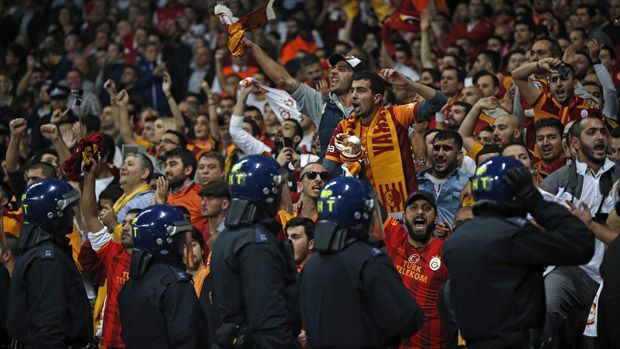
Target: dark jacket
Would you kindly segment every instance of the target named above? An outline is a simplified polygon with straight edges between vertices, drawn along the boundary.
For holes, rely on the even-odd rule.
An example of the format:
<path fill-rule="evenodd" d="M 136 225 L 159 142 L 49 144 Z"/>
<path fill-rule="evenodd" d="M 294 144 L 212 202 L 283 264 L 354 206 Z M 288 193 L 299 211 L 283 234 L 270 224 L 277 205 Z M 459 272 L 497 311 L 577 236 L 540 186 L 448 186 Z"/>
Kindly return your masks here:
<path fill-rule="evenodd" d="M 228 229 L 220 234 L 212 250 L 211 267 L 211 280 L 213 303 L 221 325 L 216 331 L 216 342 L 224 348 L 241 333 L 245 333 L 255 347 L 262 348 L 300 348 L 297 338 L 299 320 L 296 314 L 298 307 L 294 296 L 295 268 L 291 253 L 286 253 L 285 248 L 275 235 L 281 227 L 274 219 L 268 230 L 264 224 L 255 224 L 240 228 Z"/>
<path fill-rule="evenodd" d="M 444 257 L 449 271 L 450 285 L 450 303 L 455 312 L 457 324 L 469 346 L 483 345 L 494 345 L 500 347 L 521 347 L 529 330 L 542 331 L 545 315 L 545 303 L 542 271 L 546 265 L 579 265 L 587 262 L 593 255 L 594 235 L 583 223 L 558 204 L 541 200 L 531 214 L 547 231 L 542 231 L 521 217 L 511 217 L 509 213 L 503 214 L 496 207 L 484 202 L 474 207 L 475 218 L 456 229 L 443 245 Z"/>
<path fill-rule="evenodd" d="M 424 317 L 421 309 L 405 288 L 389 257 L 377 248 L 365 242 L 356 241 L 335 253 L 314 253 L 305 264 L 301 275 L 300 292 L 300 302 L 303 322 L 309 345 L 312 349 L 329 348 L 384 348 L 414 334 L 422 325 Z"/>
<path fill-rule="evenodd" d="M 17 258 L 11 283 L 7 322 L 9 333 L 28 348 L 53 348 L 82 347 L 89 343 L 93 333 L 91 308 L 83 285 L 82 279 L 70 254 L 70 248 L 67 244 L 61 247 L 50 241 L 44 241 L 26 251 Z"/>
<path fill-rule="evenodd" d="M 152 260 L 150 265 L 142 275 L 136 275 L 134 271 L 136 252 L 132 256 L 132 272 L 129 280 L 120 291 L 118 299 L 122 327 L 121 336 L 123 341 L 128 349 L 137 348 L 167 349 L 172 348 L 204 348 L 206 340 L 204 336 L 205 320 L 192 284 L 192 278 L 181 269 L 157 260 Z"/>

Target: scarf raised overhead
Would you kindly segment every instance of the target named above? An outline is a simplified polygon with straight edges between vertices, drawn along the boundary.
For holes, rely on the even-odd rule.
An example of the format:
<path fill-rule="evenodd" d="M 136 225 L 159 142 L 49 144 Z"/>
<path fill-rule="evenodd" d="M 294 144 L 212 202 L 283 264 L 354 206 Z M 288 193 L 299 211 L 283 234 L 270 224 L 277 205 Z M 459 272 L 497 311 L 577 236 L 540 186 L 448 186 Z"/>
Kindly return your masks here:
<path fill-rule="evenodd" d="M 390 108 L 381 108 L 375 115 L 365 135 L 362 135 L 362 127 L 360 117 L 353 115 L 348 119 L 345 131 L 348 134 L 353 134 L 360 138 L 365 137 L 365 144 L 368 161 L 367 165 L 371 170 L 366 172 L 370 182 L 379 194 L 379 199 L 389 213 L 404 212 L 404 204 L 407 193 L 407 186 L 405 178 L 402 159 L 396 129 L 396 121 Z"/>

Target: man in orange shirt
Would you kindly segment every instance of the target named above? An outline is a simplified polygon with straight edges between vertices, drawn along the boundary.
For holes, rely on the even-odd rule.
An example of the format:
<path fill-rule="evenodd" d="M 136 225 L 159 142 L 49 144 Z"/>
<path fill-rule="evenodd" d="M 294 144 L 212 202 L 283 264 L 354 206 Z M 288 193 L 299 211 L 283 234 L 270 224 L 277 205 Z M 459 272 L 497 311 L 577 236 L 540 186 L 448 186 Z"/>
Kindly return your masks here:
<path fill-rule="evenodd" d="M 576 120 L 587 117 L 595 117 L 602 118 L 601 110 L 595 108 L 591 108 L 584 104 L 584 99 L 575 95 L 575 88 L 578 81 L 575 77 L 575 72 L 571 65 L 566 64 L 560 60 L 555 58 L 543 58 L 543 59 L 523 65 L 513 71 L 512 76 L 521 94 L 529 104 L 533 107 L 534 113 L 534 122 L 546 118 L 555 118 L 560 120 L 564 126 L 571 120 Z M 543 72 L 549 72 L 548 82 L 550 87 L 548 91 L 537 87 L 534 82 L 529 82 L 529 76 L 533 74 Z"/>
<path fill-rule="evenodd" d="M 388 69 L 381 71 L 381 77 L 369 71 L 363 71 L 355 74 L 352 79 L 352 98 L 353 114 L 340 122 L 334 131 L 327 150 L 324 162 L 326 168 L 333 173 L 338 172 L 338 165 L 348 160 L 336 146 L 336 138 L 341 134 L 353 135 L 359 138 L 364 150 L 362 156 L 365 175 L 379 195 L 379 199 L 389 213 L 404 212 L 406 196 L 417 189 L 417 185 L 410 141 L 408 135 L 408 129 L 413 123 L 426 121 L 446 104 L 446 97 L 439 91 L 408 79 L 395 70 Z M 427 100 L 421 102 L 394 106 L 387 108 L 382 106 L 385 89 L 384 80 L 392 84 L 406 85 Z"/>
<path fill-rule="evenodd" d="M 167 195 L 166 201 L 168 205 L 185 207 L 190 213 L 190 219 L 193 226 L 198 227 L 203 227 L 206 223 L 208 219 L 201 215 L 201 211 L 202 199 L 199 194 L 201 187 L 192 181 L 196 171 L 197 165 L 195 156 L 191 151 L 182 148 L 178 148 L 167 152 L 165 159 L 165 175 L 170 189 Z"/>

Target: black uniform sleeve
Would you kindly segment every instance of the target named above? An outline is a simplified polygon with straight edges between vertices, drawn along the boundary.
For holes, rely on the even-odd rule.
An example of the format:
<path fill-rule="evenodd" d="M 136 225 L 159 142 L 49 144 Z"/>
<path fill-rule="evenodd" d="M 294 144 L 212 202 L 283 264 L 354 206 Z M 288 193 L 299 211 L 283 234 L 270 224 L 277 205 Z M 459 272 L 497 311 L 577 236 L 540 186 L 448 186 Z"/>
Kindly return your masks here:
<path fill-rule="evenodd" d="M 415 300 L 411 296 L 406 289 L 388 257 L 383 255 L 367 262 L 363 267 L 361 285 L 363 292 L 368 298 L 367 300 L 371 314 L 382 331 L 393 339 L 399 339 L 413 335 L 423 324 L 424 316 L 422 310 Z"/>
<path fill-rule="evenodd" d="M 531 225 L 525 226 L 523 231 L 516 234 L 512 241 L 511 250 L 512 254 L 511 259 L 527 265 L 537 266 L 556 265 L 578 265 L 587 263 L 592 257 L 594 250 L 594 236 L 591 230 L 565 208 L 553 202 L 541 201 L 532 214 L 535 220 L 548 231 L 543 231 Z"/>
<path fill-rule="evenodd" d="M 246 319 L 253 342 L 259 348 L 301 348 L 300 344 L 293 332 L 286 306 L 285 293 L 285 279 L 286 273 L 284 264 L 278 254 L 276 246 L 271 244 L 249 244 L 239 251 L 237 256 L 241 277 L 243 281 L 243 292 L 246 308 Z"/>
<path fill-rule="evenodd" d="M 28 327 L 28 336 L 27 341 L 31 348 L 66 348 L 64 331 L 66 308 L 67 304 L 65 286 L 63 282 L 62 271 L 59 259 L 35 259 L 31 264 L 26 272 L 25 279 L 27 287 L 27 298 L 30 304 L 30 308 L 26 315 Z"/>
<path fill-rule="evenodd" d="M 205 321 L 194 289 L 189 281 L 182 281 L 169 284 L 162 296 L 163 312 L 165 315 L 166 328 L 168 335 L 169 344 L 171 348 L 201 348 L 205 347 L 205 342 L 204 338 L 205 334 Z"/>
<path fill-rule="evenodd" d="M 604 284 L 600 302 L 601 310 L 599 314 L 599 321 L 601 321 L 599 328 L 599 332 L 607 332 L 602 334 L 609 338 L 612 344 L 617 346 L 620 345 L 620 316 L 617 315 L 620 314 L 620 238 L 616 238 L 609 246 L 606 252 L 600 271 L 604 281 Z"/>

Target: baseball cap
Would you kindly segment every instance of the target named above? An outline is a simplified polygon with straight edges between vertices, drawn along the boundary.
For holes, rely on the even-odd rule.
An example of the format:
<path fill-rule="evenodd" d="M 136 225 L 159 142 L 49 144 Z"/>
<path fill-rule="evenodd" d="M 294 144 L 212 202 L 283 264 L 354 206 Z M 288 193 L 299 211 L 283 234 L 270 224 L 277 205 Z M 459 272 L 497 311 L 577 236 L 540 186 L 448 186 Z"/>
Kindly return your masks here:
<path fill-rule="evenodd" d="M 66 98 L 69 94 L 69 89 L 63 86 L 55 86 L 49 93 L 49 97 L 53 99 L 62 99 Z"/>
<path fill-rule="evenodd" d="M 216 180 L 207 184 L 203 187 L 199 193 L 200 197 L 224 198 L 230 198 L 230 192 L 226 180 Z"/>
<path fill-rule="evenodd" d="M 419 190 L 409 195 L 406 201 L 405 206 L 406 207 L 413 203 L 416 199 L 423 199 L 430 203 L 433 207 L 437 210 L 436 202 L 434 196 L 430 193 L 427 191 L 421 190 Z"/>
<path fill-rule="evenodd" d="M 330 65 L 333 67 L 340 61 L 344 61 L 352 68 L 354 72 L 358 72 L 366 69 L 365 64 L 358 58 L 354 56 L 346 56 L 346 57 L 340 54 L 332 54 L 334 55 L 330 56 L 328 60 Z"/>

